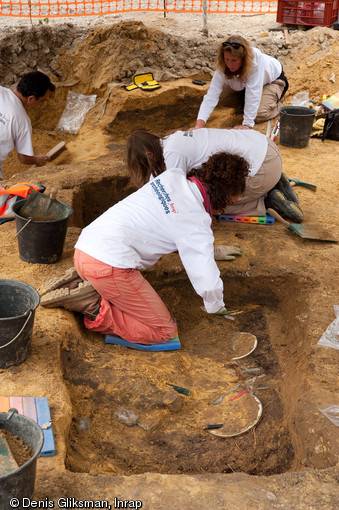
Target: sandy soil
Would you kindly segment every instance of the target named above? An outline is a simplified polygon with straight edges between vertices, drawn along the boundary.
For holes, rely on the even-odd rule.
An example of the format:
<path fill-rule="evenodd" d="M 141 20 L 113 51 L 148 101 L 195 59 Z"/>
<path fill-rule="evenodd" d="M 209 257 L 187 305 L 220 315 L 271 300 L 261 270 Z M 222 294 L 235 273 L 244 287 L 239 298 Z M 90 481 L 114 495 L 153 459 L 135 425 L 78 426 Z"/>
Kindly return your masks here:
<path fill-rule="evenodd" d="M 39 459 L 35 499 L 73 497 L 80 499 L 108 499 L 114 509 L 115 498 L 143 501 L 143 509 L 185 508 L 267 508 L 294 509 L 336 508 L 339 493 L 337 484 L 339 447 L 335 426 L 318 411 L 322 404 L 337 403 L 337 350 L 316 346 L 320 336 L 333 319 L 333 307 L 337 299 L 337 244 L 303 240 L 280 224 L 269 226 L 226 223 L 214 220 L 215 243 L 240 246 L 244 255 L 233 262 L 218 263 L 225 283 L 225 306 L 236 313 L 234 321 L 208 318 L 201 308 L 201 300 L 194 294 L 176 254 L 165 257 L 146 274 L 176 318 L 182 350 L 170 353 L 143 353 L 105 344 L 102 336 L 85 331 L 79 317 L 61 309 L 37 308 L 30 356 L 24 364 L 0 371 L 2 395 L 47 396 L 50 401 L 57 452 L 54 457 Z M 124 142 L 130 130 L 140 126 L 163 133 L 192 126 L 202 97 L 207 88 L 193 85 L 192 78 L 210 79 L 216 46 L 225 19 L 210 27 L 213 37 L 203 38 L 193 17 L 185 20 L 186 40 L 183 36 L 182 16 L 159 21 L 159 15 L 140 15 L 146 25 L 133 21 L 80 28 L 63 26 L 63 35 L 72 34 L 61 45 L 59 25 L 21 32 L 27 43 L 37 39 L 37 57 L 58 84 L 54 99 L 32 116 L 34 146 L 38 152 L 46 151 L 64 139 L 68 149 L 44 168 L 27 170 L 12 153 L 4 165 L 5 185 L 27 180 L 59 189 L 59 198 L 74 207 L 61 261 L 52 265 L 30 264 L 20 259 L 14 221 L 1 226 L 0 277 L 24 281 L 39 289 L 45 280 L 66 270 L 72 263 L 73 246 L 82 228 L 106 209 L 132 191 L 124 166 Z M 291 43 L 286 43 L 281 32 L 270 32 L 274 17 L 241 17 L 241 29 L 260 48 L 281 58 L 291 85 L 285 104 L 300 90 L 307 90 L 318 105 L 323 92 L 335 93 L 338 85 L 329 78 L 339 75 L 337 31 L 325 28 L 290 32 Z M 316 193 L 298 186 L 297 191 L 307 224 L 318 224 L 339 238 L 336 215 L 338 142 L 312 138 L 305 149 L 293 149 L 279 144 L 286 175 L 317 185 Z M 225 420 L 229 427 L 247 427 L 257 412 L 249 395 L 238 398 L 230 416 L 230 400 L 225 399 L 220 407 L 208 403 L 238 384 L 242 390 L 255 375 L 255 387 L 267 387 L 254 393 L 262 401 L 263 413 L 260 422 L 246 434 L 224 440 L 203 429 L 208 423 Z M 54 131 L 70 89 L 86 94 L 97 94 L 97 101 L 76 136 Z M 151 68 L 163 87 L 149 95 L 142 91 L 127 92 L 120 86 L 131 81 L 132 73 Z M 240 330 L 257 336 L 258 346 L 252 354 L 234 365 L 233 337 Z M 180 412 L 172 413 L 161 401 L 171 383 L 191 390 Z M 208 127 L 231 127 L 240 120 L 234 110 L 220 107 L 212 114 Z M 147 432 L 138 426 L 128 427 L 118 421 L 115 413 L 121 405 L 138 414 L 140 423 L 151 426 Z M 53 59 L 43 59 L 43 48 L 51 39 Z M 12 83 L 20 70 L 9 62 Z M 265 134 L 266 123 L 255 126 Z M 25 51 L 21 61 L 29 62 Z"/>

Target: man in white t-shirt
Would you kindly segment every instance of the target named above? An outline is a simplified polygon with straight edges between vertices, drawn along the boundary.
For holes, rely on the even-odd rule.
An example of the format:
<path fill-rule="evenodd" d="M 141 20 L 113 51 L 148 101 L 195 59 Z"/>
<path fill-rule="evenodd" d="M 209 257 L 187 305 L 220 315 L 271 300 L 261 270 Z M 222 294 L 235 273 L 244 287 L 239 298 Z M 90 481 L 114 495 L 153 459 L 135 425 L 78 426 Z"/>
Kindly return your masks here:
<path fill-rule="evenodd" d="M 37 107 L 43 104 L 55 89 L 49 78 L 45 74 L 38 71 L 34 71 L 23 75 L 16 87 L 13 91 L 9 89 L 0 86 L 0 180 L 3 179 L 3 173 L 2 166 L 9 153 L 16 149 L 19 161 L 24 164 L 31 165 L 44 166 L 50 158 L 45 154 L 34 155 L 32 143 L 32 128 L 30 119 L 26 111 L 26 107 Z"/>

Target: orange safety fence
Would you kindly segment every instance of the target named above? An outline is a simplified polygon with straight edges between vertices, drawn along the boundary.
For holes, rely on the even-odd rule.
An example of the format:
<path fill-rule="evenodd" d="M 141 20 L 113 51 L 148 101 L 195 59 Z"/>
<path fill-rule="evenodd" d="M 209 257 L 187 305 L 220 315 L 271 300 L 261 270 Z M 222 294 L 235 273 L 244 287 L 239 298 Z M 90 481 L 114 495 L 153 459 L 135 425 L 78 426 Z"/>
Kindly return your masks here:
<path fill-rule="evenodd" d="M 7 0 L 0 0 L 0 16 L 43 18 L 50 18 L 114 14 L 126 12 L 149 11 L 187 13 L 203 13 L 203 0 Z M 206 0 L 206 5 L 207 13 L 277 13 L 277 0 L 273 1 L 255 0 Z"/>

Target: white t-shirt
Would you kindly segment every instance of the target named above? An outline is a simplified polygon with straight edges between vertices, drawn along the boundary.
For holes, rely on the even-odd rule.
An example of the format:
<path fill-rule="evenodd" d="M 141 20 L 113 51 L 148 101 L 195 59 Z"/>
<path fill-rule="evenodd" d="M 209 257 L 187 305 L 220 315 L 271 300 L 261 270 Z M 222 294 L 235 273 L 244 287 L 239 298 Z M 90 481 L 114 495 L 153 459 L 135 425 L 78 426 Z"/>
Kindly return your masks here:
<path fill-rule="evenodd" d="M 217 312 L 223 305 L 223 285 L 217 265 L 214 259 L 214 239 L 211 227 L 211 218 L 204 208 L 202 196 L 196 184 L 188 180 L 184 171 L 180 169 L 172 169 L 166 171 L 109 209 L 84 229 L 74 247 L 105 263 L 118 268 L 133 268 L 141 270 L 153 266 L 162 255 L 178 251 L 179 255 L 195 291 L 203 298 L 207 313 Z"/>
<path fill-rule="evenodd" d="M 167 169 L 172 168 L 181 168 L 187 172 L 193 168 L 199 167 L 203 163 L 207 161 L 210 156 L 219 152 L 226 152 L 240 156 L 247 160 L 250 166 L 250 172 L 249 176 L 254 176 L 262 164 L 266 155 L 268 144 L 266 136 L 254 130 L 247 130 L 202 128 L 190 131 L 178 131 L 170 135 L 162 140 L 165 163 Z"/>
<path fill-rule="evenodd" d="M 15 148 L 18 153 L 30 156 L 34 155 L 31 138 L 32 132 L 31 122 L 21 101 L 10 89 L 0 86 L 0 179 L 3 179 L 2 165 L 11 151 Z"/>
<path fill-rule="evenodd" d="M 244 115 L 242 124 L 253 127 L 260 103 L 262 95 L 263 86 L 273 82 L 279 77 L 282 71 L 281 63 L 275 58 L 263 53 L 258 48 L 253 48 L 254 55 L 252 71 L 246 81 L 242 82 L 235 77 L 228 79 L 221 71 L 216 70 L 214 74 L 208 91 L 204 97 L 197 118 L 206 122 L 214 109 L 218 103 L 221 92 L 226 84 L 234 90 L 239 91 L 245 89 L 245 96 Z"/>

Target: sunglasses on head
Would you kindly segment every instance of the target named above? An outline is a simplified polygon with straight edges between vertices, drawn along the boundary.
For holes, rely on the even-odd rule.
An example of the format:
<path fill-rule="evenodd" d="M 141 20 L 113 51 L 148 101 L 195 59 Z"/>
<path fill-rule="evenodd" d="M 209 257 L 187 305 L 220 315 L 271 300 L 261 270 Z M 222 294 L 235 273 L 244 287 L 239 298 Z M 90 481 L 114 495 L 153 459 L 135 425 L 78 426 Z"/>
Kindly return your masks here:
<path fill-rule="evenodd" d="M 245 49 L 243 45 L 239 43 L 227 42 L 223 42 L 222 45 L 223 48 L 230 47 L 234 48 L 235 49 L 239 49 L 240 47 L 244 49 Z"/>

